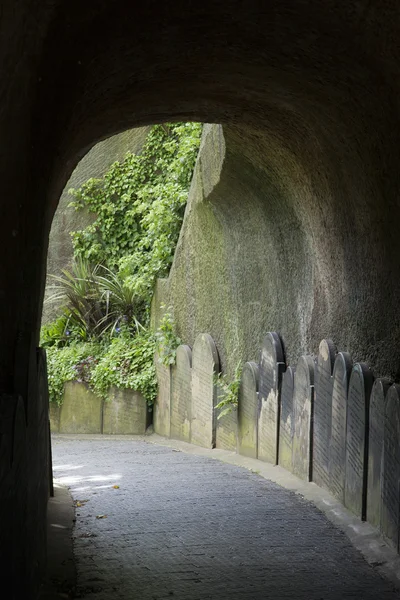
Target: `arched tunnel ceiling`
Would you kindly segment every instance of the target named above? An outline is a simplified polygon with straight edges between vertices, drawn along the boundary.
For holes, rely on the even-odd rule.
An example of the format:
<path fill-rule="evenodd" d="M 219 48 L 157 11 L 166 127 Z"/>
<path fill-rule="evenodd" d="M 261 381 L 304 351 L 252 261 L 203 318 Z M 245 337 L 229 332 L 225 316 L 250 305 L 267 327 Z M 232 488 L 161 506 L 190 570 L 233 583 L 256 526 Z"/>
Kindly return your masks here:
<path fill-rule="evenodd" d="M 62 189 L 77 162 L 95 142 L 129 127 L 170 120 L 187 119 L 224 124 L 229 151 L 238 164 L 250 164 L 258 174 L 259 196 L 267 204 L 279 203 L 281 217 L 292 213 L 309 253 L 313 293 L 318 323 L 323 324 L 327 305 L 334 307 L 329 321 L 361 338 L 360 357 L 374 359 L 383 351 L 380 372 L 394 373 L 399 353 L 396 342 L 400 327 L 397 306 L 399 287 L 399 143 L 399 51 L 400 15 L 395 3 L 340 1 L 272 1 L 263 3 L 234 0 L 193 2 L 151 0 L 144 3 L 100 1 L 95 2 L 23 0 L 16 10 L 14 1 L 2 2 L 2 67 L 3 77 L 1 125 L 3 145 L 1 169 L 5 191 L 17 199 L 12 205 L 4 203 L 3 231 L 6 236 L 2 275 L 4 290 L 27 288 L 35 299 L 41 296 L 37 283 L 39 266 L 33 267 L 26 257 L 36 257 L 43 266 L 50 220 Z M 7 343 L 14 344 L 13 318 L 18 314 L 17 326 L 25 330 L 38 326 L 39 304 L 8 292 L 0 300 L 5 318 L 0 332 Z M 268 190 L 276 190 L 275 198 L 263 195 L 262 180 L 268 181 Z M 293 223 L 281 228 L 290 237 Z M 290 244 L 285 240 L 285 254 L 290 253 Z"/>

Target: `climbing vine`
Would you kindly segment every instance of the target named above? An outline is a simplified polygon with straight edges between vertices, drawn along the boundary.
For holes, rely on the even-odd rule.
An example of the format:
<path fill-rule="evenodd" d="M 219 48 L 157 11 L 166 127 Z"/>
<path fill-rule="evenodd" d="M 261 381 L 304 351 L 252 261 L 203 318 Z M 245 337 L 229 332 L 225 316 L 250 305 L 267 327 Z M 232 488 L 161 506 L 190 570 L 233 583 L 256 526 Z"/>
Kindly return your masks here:
<path fill-rule="evenodd" d="M 55 278 L 55 298 L 64 300 L 57 320 L 43 327 L 41 340 L 48 354 L 50 400 L 61 403 L 64 383 L 71 380 L 83 381 L 96 393 L 105 398 L 111 386 L 136 389 L 142 392 L 150 406 L 156 397 L 156 381 L 153 357 L 157 346 L 164 364 L 173 364 L 179 339 L 175 335 L 171 314 L 167 313 L 161 323 L 159 331 L 154 334 L 148 330 L 151 297 L 156 278 L 167 275 L 171 265 L 182 222 L 190 184 L 200 142 L 201 123 L 177 123 L 152 126 L 140 155 L 128 153 L 123 161 L 114 163 L 101 179 L 90 179 L 79 188 L 70 190 L 73 200 L 70 204 L 77 210 L 87 209 L 95 215 L 95 220 L 83 230 L 72 232 L 75 263 L 70 271 L 64 270 L 61 276 Z"/>

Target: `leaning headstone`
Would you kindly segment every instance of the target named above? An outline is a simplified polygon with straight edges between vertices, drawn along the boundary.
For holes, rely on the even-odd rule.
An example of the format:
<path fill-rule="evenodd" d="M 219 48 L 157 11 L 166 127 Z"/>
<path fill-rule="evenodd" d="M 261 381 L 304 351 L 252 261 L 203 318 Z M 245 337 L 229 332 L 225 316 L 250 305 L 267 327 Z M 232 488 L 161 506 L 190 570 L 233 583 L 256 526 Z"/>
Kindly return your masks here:
<path fill-rule="evenodd" d="M 259 366 L 254 362 L 247 362 L 243 368 L 239 392 L 238 409 L 238 448 L 239 454 L 253 458 L 257 458 L 258 414 L 258 397 L 259 375 Z"/>
<path fill-rule="evenodd" d="M 284 353 L 282 343 L 278 334 L 270 331 L 264 338 L 261 354 L 259 368 L 259 407 L 258 430 L 258 458 L 276 465 L 278 460 L 279 424 L 279 405 L 280 401 L 279 397 L 282 374 L 285 369 L 285 364 Z"/>
<path fill-rule="evenodd" d="M 332 406 L 333 378 L 333 371 L 336 354 L 336 348 L 331 340 L 325 339 L 320 342 L 315 374 L 314 424 L 313 431 L 313 481 L 319 486 L 329 490 L 329 459 L 331 432 Z"/>
<path fill-rule="evenodd" d="M 217 403 L 217 396 L 215 378 L 215 374 L 219 372 L 219 359 L 217 350 L 214 342 L 211 336 L 207 334 L 199 334 L 196 339 L 193 347 L 192 356 L 192 379 L 191 442 L 198 445 L 209 448 L 214 448 L 216 443 L 216 423 L 215 406 Z"/>
<path fill-rule="evenodd" d="M 170 404 L 171 382 L 171 366 L 163 364 L 158 353 L 156 353 L 154 359 L 158 387 L 157 396 L 153 409 L 153 425 L 155 433 L 166 437 L 170 437 Z"/>
<path fill-rule="evenodd" d="M 330 452 L 329 461 L 329 491 L 344 505 L 345 471 L 346 445 L 347 398 L 349 382 L 352 368 L 352 361 L 350 355 L 344 352 L 339 352 L 335 360 L 333 376 L 332 411 Z"/>
<path fill-rule="evenodd" d="M 384 379 L 376 379 L 373 385 L 370 398 L 369 415 L 369 440 L 367 490 L 367 521 L 379 529 L 381 520 L 381 490 L 382 470 L 383 456 L 384 422 L 385 397 L 391 383 Z"/>
<path fill-rule="evenodd" d="M 235 406 L 229 413 L 222 415 L 219 419 L 217 412 L 216 433 L 216 448 L 231 451 L 236 451 L 237 447 L 237 435 L 238 429 L 237 410 Z"/>
<path fill-rule="evenodd" d="M 293 473 L 305 481 L 312 481 L 312 420 L 314 397 L 314 374 L 315 362 L 311 356 L 303 356 L 298 360 L 294 382 L 293 407 L 294 430 L 293 433 L 293 452 L 292 456 L 293 468 Z"/>
<path fill-rule="evenodd" d="M 368 457 L 369 403 L 373 381 L 373 377 L 367 365 L 363 363 L 356 363 L 353 368 L 350 379 L 348 394 L 346 440 L 346 466 L 345 489 L 345 506 L 364 521 L 366 518 L 366 504 Z"/>
<path fill-rule="evenodd" d="M 192 352 L 190 347 L 186 345 L 181 345 L 177 348 L 176 355 L 176 362 L 171 371 L 171 417 L 170 434 L 172 438 L 190 442 L 191 432 L 190 433 L 191 411 L 191 381 L 192 359 Z"/>
<path fill-rule="evenodd" d="M 282 379 L 281 396 L 280 424 L 279 443 L 279 459 L 278 464 L 289 471 L 292 471 L 293 467 L 292 461 L 293 449 L 293 435 L 294 431 L 293 408 L 294 381 L 295 377 L 295 369 L 289 366 L 283 375 Z"/>
<path fill-rule="evenodd" d="M 383 463 L 382 486 L 381 525 L 381 529 L 384 536 L 399 551 L 399 535 L 400 521 L 399 517 L 400 503 L 399 487 L 400 481 L 400 385 L 394 384 L 389 388 L 386 398 L 384 424 L 384 440 Z"/>

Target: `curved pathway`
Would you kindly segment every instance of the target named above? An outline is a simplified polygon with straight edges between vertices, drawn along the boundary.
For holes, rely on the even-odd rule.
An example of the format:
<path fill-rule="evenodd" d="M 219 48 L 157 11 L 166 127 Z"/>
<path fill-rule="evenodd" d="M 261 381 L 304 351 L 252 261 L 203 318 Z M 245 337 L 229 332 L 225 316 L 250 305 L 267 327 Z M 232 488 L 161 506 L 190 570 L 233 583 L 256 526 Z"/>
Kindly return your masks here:
<path fill-rule="evenodd" d="M 54 476 L 70 487 L 77 509 L 74 545 L 78 575 L 78 592 L 81 597 L 93 599 L 182 600 L 335 600 L 339 598 L 363 600 L 399 600 L 400 595 L 369 566 L 343 533 L 333 525 L 314 506 L 297 495 L 247 470 L 211 459 L 191 455 L 166 447 L 138 440 L 82 439 L 58 436 L 53 439 Z"/>

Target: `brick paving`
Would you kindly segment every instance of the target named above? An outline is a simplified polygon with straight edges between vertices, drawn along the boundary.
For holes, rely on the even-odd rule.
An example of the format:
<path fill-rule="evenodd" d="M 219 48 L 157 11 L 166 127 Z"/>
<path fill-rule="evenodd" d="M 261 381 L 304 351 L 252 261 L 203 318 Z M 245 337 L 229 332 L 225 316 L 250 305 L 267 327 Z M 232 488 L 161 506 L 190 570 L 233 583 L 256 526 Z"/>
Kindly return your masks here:
<path fill-rule="evenodd" d="M 68 485 L 78 506 L 74 536 L 74 547 L 78 576 L 78 597 L 96 600 L 114 599 L 137 600 L 273 600 L 278 599 L 303 600 L 399 600 L 400 596 L 363 558 L 343 533 L 332 524 L 314 506 L 297 495 L 244 469 L 204 457 L 198 457 L 144 441 L 64 438 L 56 435 L 53 440 L 54 473 L 60 482 Z"/>

